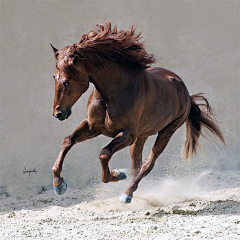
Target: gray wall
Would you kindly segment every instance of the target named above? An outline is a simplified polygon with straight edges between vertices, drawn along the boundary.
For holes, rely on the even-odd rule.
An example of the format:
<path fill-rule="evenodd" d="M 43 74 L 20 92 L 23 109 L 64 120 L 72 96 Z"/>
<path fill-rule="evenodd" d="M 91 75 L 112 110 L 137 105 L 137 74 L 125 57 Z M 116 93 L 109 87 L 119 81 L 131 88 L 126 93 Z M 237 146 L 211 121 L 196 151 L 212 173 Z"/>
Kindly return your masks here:
<path fill-rule="evenodd" d="M 96 24 L 111 20 L 113 24 L 117 24 L 121 28 L 127 28 L 132 24 L 138 25 L 138 31 L 143 31 L 143 37 L 147 44 L 147 52 L 154 53 L 159 62 L 155 65 L 170 69 L 177 73 L 185 82 L 191 94 L 204 92 L 220 118 L 227 145 L 226 149 L 219 143 L 202 141 L 205 154 L 194 158 L 190 166 L 180 160 L 180 151 L 184 136 L 184 127 L 175 134 L 154 171 L 172 174 L 189 171 L 192 169 L 215 168 L 225 169 L 230 168 L 240 169 L 239 160 L 240 150 L 239 145 L 239 69 L 240 37 L 239 26 L 239 1 L 125 1 L 113 0 L 91 1 L 83 0 L 47 1 L 37 0 L 15 1 L 7 0 L 1 2 L 1 124 L 0 191 L 19 196 L 38 193 L 42 186 L 51 186 L 52 177 L 51 169 L 59 150 L 63 138 L 71 133 L 74 129 L 85 116 L 86 103 L 89 91 L 74 105 L 72 116 L 67 121 L 61 122 L 53 118 L 51 111 L 54 95 L 54 82 L 52 76 L 55 65 L 55 60 L 49 44 L 51 43 L 58 49 L 77 42 L 83 34 L 94 28 Z M 82 143 L 74 147 L 68 155 L 65 162 L 63 174 L 71 187 L 83 187 L 96 173 L 99 178 L 101 172 L 98 156 L 102 147 L 109 142 L 108 138 L 102 137 Z M 129 148 L 116 154 L 111 162 L 111 167 L 130 168 Z M 155 138 L 151 138 L 144 151 L 145 156 L 149 151 Z M 27 170 L 36 168 L 37 173 L 23 174 L 24 166 Z"/>

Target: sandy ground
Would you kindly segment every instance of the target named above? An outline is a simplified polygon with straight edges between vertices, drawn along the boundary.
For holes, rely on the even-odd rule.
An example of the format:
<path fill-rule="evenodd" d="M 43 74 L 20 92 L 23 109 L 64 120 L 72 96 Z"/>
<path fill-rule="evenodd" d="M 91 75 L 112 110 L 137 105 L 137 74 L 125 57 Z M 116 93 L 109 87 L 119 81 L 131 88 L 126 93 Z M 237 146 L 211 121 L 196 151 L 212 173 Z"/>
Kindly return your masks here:
<path fill-rule="evenodd" d="M 68 189 L 64 196 L 55 196 L 51 188 L 41 194 L 36 195 L 26 200 L 0 195 L 0 239 L 59 239 L 147 239 L 171 240 L 182 239 L 210 239 L 235 240 L 240 239 L 240 171 L 206 171 L 196 175 L 179 179 L 161 179 L 155 176 L 148 177 L 143 181 L 135 195 L 131 204 L 122 204 L 117 200 L 122 191 L 128 184 L 127 180 L 117 183 L 103 184 L 97 182 L 93 179 L 85 189 Z"/>

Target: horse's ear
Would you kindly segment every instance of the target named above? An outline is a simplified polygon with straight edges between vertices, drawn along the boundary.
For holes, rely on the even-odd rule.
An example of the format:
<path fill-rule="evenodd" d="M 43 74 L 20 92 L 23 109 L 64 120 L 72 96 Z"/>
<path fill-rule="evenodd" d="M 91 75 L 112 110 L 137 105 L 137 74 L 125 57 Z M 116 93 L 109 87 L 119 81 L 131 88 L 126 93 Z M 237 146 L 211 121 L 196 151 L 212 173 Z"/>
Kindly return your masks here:
<path fill-rule="evenodd" d="M 52 48 L 54 52 L 56 59 L 58 55 L 57 51 L 58 53 L 58 49 L 56 49 L 50 42 L 50 45 Z"/>
<path fill-rule="evenodd" d="M 77 55 L 71 54 L 73 55 L 69 55 L 68 58 L 68 65 L 75 66 L 76 66 L 76 67 L 80 72 L 85 74 L 88 75 L 89 73 L 89 69 L 88 71 L 85 64 L 80 61 L 80 57 Z"/>

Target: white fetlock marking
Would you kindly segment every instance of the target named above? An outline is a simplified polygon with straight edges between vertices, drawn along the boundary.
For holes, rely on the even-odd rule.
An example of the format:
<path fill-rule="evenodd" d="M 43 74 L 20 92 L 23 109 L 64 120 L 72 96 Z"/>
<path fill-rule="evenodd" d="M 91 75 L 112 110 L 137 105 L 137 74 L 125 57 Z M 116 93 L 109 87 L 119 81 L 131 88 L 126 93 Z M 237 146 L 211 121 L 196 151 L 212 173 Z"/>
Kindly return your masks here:
<path fill-rule="evenodd" d="M 114 169 L 113 171 L 117 172 L 119 176 L 120 172 L 119 169 Z"/>
<path fill-rule="evenodd" d="M 127 178 L 127 175 L 125 174 L 126 173 L 118 169 L 114 169 L 113 172 L 117 172 L 117 173 L 119 177 L 118 176 L 119 180 L 123 180 Z"/>
<path fill-rule="evenodd" d="M 124 193 L 123 192 L 119 199 L 120 202 L 123 203 L 130 203 L 132 199 L 132 197 Z"/>

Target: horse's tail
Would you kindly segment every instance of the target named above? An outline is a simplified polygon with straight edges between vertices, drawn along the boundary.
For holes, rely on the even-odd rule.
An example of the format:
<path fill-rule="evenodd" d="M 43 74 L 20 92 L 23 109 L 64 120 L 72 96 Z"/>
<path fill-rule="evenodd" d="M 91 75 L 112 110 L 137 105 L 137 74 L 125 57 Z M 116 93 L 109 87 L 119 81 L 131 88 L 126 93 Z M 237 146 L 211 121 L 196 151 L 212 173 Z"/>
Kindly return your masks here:
<path fill-rule="evenodd" d="M 225 144 L 224 138 L 223 135 L 218 126 L 218 122 L 217 122 L 214 114 L 211 107 L 210 106 L 208 101 L 205 97 L 200 94 L 198 94 L 190 96 L 191 102 L 191 107 L 189 115 L 187 120 L 186 121 L 186 139 L 183 146 L 182 150 L 182 154 L 185 160 L 186 159 L 191 159 L 193 154 L 193 153 L 197 153 L 197 149 L 199 146 L 199 137 L 200 135 L 204 136 L 202 133 L 202 127 L 204 127 L 208 129 L 212 134 L 220 138 L 221 141 Z M 201 103 L 196 103 L 196 101 L 201 101 Z"/>

